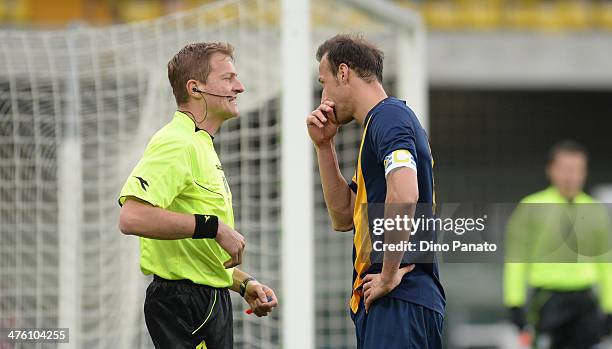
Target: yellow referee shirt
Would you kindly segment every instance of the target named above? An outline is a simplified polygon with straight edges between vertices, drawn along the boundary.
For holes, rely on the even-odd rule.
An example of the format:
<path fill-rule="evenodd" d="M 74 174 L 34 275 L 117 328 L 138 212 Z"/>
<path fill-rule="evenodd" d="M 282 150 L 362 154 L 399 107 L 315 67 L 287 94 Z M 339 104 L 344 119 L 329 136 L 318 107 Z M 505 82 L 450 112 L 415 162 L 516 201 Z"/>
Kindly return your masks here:
<path fill-rule="evenodd" d="M 232 206 L 232 196 L 220 162 L 213 145 L 212 137 L 206 131 L 197 129 L 193 121 L 185 114 L 177 111 L 172 121 L 157 132 L 152 138 L 147 146 L 143 156 L 131 173 L 120 193 L 119 204 L 122 205 L 128 197 L 135 197 L 158 207 L 176 212 L 192 214 L 209 214 L 218 216 L 221 221 L 234 228 L 234 218 Z M 140 237 L 140 266 L 144 274 L 155 274 L 163 278 L 172 280 L 187 279 L 199 284 L 222 288 L 231 287 L 233 269 L 226 269 L 223 265 L 230 257 L 214 239 L 197 239 L 159 240 Z"/>
<path fill-rule="evenodd" d="M 610 222 L 605 207 L 586 194 L 581 192 L 571 204 L 552 186 L 544 190 L 530 195 L 523 199 L 508 222 L 507 231 L 508 236 L 506 252 L 514 259 L 511 263 L 506 263 L 504 273 L 504 304 L 509 307 L 523 306 L 527 299 L 527 286 L 558 291 L 573 291 L 584 290 L 599 283 L 601 306 L 606 313 L 612 313 L 612 265 L 604 256 L 602 261 L 591 263 L 583 262 L 567 263 L 527 263 L 531 257 L 535 259 L 553 254 L 555 250 L 563 251 L 566 246 L 571 243 L 571 237 L 565 241 L 560 231 L 566 225 L 570 225 L 575 233 L 575 243 L 582 250 L 570 251 L 570 255 L 590 261 L 601 257 L 588 258 L 588 255 L 582 256 L 578 253 L 582 251 L 591 252 L 596 256 L 595 252 L 609 252 Z M 567 211 L 580 209 L 580 214 L 570 221 L 563 221 L 563 217 L 568 215 Z M 524 261 L 518 260 L 524 254 Z"/>

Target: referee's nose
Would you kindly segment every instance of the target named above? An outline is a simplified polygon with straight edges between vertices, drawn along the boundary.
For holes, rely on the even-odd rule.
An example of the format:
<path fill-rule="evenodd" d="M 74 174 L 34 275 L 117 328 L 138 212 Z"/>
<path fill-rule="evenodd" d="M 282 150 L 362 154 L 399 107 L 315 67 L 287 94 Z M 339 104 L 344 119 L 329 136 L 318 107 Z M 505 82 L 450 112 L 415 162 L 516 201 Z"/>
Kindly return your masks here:
<path fill-rule="evenodd" d="M 245 91 L 245 87 L 244 86 L 238 78 L 236 78 L 235 81 L 234 85 L 232 87 L 232 91 L 237 94 L 241 93 Z"/>

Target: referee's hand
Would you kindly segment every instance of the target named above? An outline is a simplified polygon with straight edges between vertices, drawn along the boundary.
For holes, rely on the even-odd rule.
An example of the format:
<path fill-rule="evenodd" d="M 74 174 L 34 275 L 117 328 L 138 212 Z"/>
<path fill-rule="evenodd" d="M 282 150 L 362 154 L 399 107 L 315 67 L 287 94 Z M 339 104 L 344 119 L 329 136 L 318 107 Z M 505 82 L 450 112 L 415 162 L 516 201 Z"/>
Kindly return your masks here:
<path fill-rule="evenodd" d="M 218 230 L 215 239 L 219 245 L 232 257 L 224 263 L 225 269 L 239 266 L 242 262 L 242 256 L 245 248 L 246 242 L 244 237 L 225 223 L 219 222 Z"/>
<path fill-rule="evenodd" d="M 259 283 L 259 282 L 255 280 L 248 283 L 245 292 L 244 298 L 249 305 L 252 312 L 258 317 L 268 316 L 278 304 L 277 298 L 273 290 L 267 286 Z"/>

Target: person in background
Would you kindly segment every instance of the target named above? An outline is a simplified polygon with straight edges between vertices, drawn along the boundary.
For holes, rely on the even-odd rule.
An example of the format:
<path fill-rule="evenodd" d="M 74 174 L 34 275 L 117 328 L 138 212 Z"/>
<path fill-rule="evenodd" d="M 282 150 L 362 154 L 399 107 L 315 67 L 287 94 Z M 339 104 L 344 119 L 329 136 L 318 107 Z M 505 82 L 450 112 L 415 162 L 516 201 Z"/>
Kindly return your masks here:
<path fill-rule="evenodd" d="M 595 199 L 583 192 L 587 171 L 588 156 L 584 147 L 572 141 L 563 141 L 550 148 L 546 173 L 551 183 L 549 187 L 524 198 L 512 214 L 507 226 L 507 255 L 513 255 L 504 266 L 504 302 L 510 313 L 511 320 L 521 332 L 521 340 L 524 345 L 532 344 L 534 348 L 542 348 L 542 343 L 547 342 L 551 349 L 587 349 L 598 343 L 602 337 L 612 332 L 612 265 L 609 260 L 602 260 L 596 263 L 580 262 L 585 255 L 584 246 L 590 244 L 598 248 L 600 253 L 591 253 L 591 257 L 608 252 L 610 229 L 608 212 Z M 550 253 L 562 250 L 563 246 L 577 258 L 572 262 Z M 593 293 L 594 286 L 599 286 L 600 305 Z M 547 255 L 551 262 L 540 263 L 538 257 Z M 527 288 L 534 289 L 528 301 Z M 536 329 L 533 337 L 530 328 Z"/>

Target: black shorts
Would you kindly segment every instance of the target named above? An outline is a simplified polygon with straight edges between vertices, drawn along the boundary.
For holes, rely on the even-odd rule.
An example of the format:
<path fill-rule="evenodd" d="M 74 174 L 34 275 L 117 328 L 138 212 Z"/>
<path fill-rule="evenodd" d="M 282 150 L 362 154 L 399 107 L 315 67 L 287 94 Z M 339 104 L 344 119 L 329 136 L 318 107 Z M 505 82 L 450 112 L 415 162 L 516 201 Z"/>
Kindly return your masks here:
<path fill-rule="evenodd" d="M 601 326 L 603 317 L 594 294 L 589 289 L 581 291 L 571 291 L 565 292 L 536 289 L 532 300 L 536 313 L 531 316 L 536 319 L 536 332 L 548 335 L 551 341 L 550 348 L 555 349 L 585 349 L 590 348 L 599 341 L 602 336 Z"/>
<path fill-rule="evenodd" d="M 156 276 L 147 289 L 144 306 L 145 322 L 155 347 L 159 349 L 177 348 L 202 349 L 229 349 L 233 348 L 232 306 L 228 289 L 222 289 L 194 283 L 188 280 L 167 280 Z"/>

